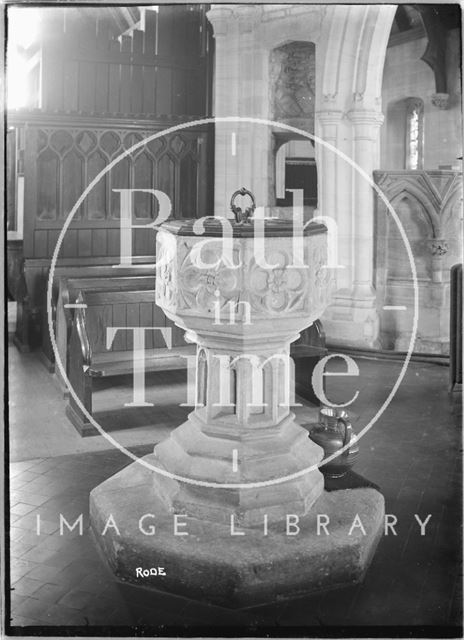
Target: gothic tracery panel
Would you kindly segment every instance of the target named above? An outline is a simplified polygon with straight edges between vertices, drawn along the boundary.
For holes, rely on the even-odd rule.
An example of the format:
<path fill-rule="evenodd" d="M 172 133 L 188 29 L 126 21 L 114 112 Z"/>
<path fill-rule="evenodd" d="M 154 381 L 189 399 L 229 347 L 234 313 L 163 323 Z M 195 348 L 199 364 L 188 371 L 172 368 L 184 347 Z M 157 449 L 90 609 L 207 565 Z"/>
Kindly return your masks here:
<path fill-rule="evenodd" d="M 60 228 L 86 187 L 112 162 L 135 144 L 151 137 L 156 132 L 169 128 L 169 123 L 158 123 L 157 128 L 139 127 L 133 130 L 131 126 L 110 128 L 88 124 L 84 126 L 76 120 L 76 124 L 38 125 L 29 129 L 29 150 L 25 159 L 28 178 L 26 220 L 30 233 L 26 233 L 26 255 L 33 257 L 52 256 Z M 75 234 L 76 241 L 67 240 L 62 246 L 66 251 L 66 257 L 93 255 L 95 250 L 104 255 L 117 255 L 119 250 L 120 196 L 113 189 L 155 189 L 167 193 L 172 206 L 171 217 L 197 217 L 206 213 L 203 204 L 206 200 L 208 167 L 205 155 L 198 154 L 198 141 L 207 142 L 205 131 L 191 130 L 162 135 L 132 151 L 113 166 L 91 189 L 74 217 L 72 226 L 83 231 Z M 147 193 L 136 193 L 133 197 L 134 223 L 145 224 L 158 216 L 158 200 Z M 139 242 L 140 234 L 134 230 L 135 246 L 134 255 L 146 255 L 154 250 L 153 243 Z"/>
<path fill-rule="evenodd" d="M 39 220 L 55 220 L 57 216 L 59 204 L 59 158 L 55 152 L 48 148 L 41 155 L 37 170 L 38 191 L 37 196 L 37 208 L 36 215 Z"/>
<path fill-rule="evenodd" d="M 107 177 L 103 176 L 91 190 L 87 198 L 87 213 L 89 220 L 100 220 L 105 219 L 107 210 L 107 198 L 106 194 L 107 184 Z M 106 166 L 106 161 L 101 152 L 98 150 L 88 158 L 88 183 L 91 183 L 94 179 Z"/>
<path fill-rule="evenodd" d="M 60 212 L 60 217 L 66 218 L 71 211 L 84 190 L 84 160 L 82 156 L 73 149 L 65 156 L 62 162 L 62 204 Z M 82 206 L 75 216 L 77 218 L 81 216 Z"/>

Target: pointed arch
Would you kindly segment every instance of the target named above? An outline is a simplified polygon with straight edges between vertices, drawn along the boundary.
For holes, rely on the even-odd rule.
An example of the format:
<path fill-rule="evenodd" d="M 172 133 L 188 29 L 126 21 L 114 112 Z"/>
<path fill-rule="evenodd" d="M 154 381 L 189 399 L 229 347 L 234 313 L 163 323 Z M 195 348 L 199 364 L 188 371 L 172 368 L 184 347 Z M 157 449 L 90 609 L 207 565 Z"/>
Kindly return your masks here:
<path fill-rule="evenodd" d="M 440 220 L 442 228 L 447 223 L 456 205 L 461 200 L 462 203 L 462 178 L 458 174 L 454 179 L 452 184 L 445 195 L 442 202 Z M 463 205 L 461 203 L 461 210 Z"/>
<path fill-rule="evenodd" d="M 403 178 L 390 183 L 386 189 L 381 183 L 380 187 L 394 208 L 397 203 L 407 195 L 417 202 L 425 213 L 433 233 L 433 237 L 439 237 L 440 231 L 440 219 L 438 213 L 437 207 L 432 204 L 431 199 L 431 193 L 421 189 L 416 181 L 413 182 Z"/>
<path fill-rule="evenodd" d="M 430 228 L 432 237 L 438 237 L 439 235 L 438 218 L 431 212 L 430 207 L 424 207 L 424 201 L 419 192 L 412 189 L 406 188 L 400 192 L 390 201 L 394 209 L 401 201 L 407 198 L 416 203 L 420 206 L 420 210 L 423 214 L 423 218 L 428 224 Z"/>

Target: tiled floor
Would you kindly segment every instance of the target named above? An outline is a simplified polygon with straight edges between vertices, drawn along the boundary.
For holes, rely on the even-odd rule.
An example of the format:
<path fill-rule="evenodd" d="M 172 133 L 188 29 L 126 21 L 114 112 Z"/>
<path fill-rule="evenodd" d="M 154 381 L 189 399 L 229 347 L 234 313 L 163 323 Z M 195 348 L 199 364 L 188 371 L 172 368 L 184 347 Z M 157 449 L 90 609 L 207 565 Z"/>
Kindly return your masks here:
<path fill-rule="evenodd" d="M 9 403 L 10 449 L 11 461 L 21 461 L 39 457 L 53 457 L 66 454 L 109 449 L 110 445 L 102 435 L 82 439 L 65 415 L 66 402 L 54 376 L 47 373 L 36 353 L 20 354 L 13 346 L 8 349 L 9 364 L 9 383 L 10 399 Z M 185 393 L 186 372 L 164 372 L 160 373 L 148 373 L 146 378 L 147 402 L 153 402 L 155 406 L 149 409 L 124 407 L 124 402 L 130 402 L 132 398 L 131 376 L 95 380 L 94 385 L 99 391 L 93 395 L 94 414 L 103 428 L 109 431 L 118 430 L 118 441 L 123 445 L 153 444 L 167 437 L 175 419 L 179 424 L 190 410 L 178 406 Z"/>
<path fill-rule="evenodd" d="M 159 635 L 247 634 L 316 635 L 329 633 L 332 626 L 344 627 L 346 635 L 380 635 L 389 638 L 394 626 L 407 626 L 403 636 L 414 634 L 424 637 L 460 637 L 458 627 L 461 617 L 461 432 L 451 413 L 447 393 L 447 369 L 439 366 L 411 363 L 394 399 L 373 427 L 360 441 L 361 454 L 355 470 L 380 486 L 386 500 L 386 512 L 397 516 L 397 536 L 383 536 L 363 584 L 301 599 L 240 611 L 232 611 L 116 582 L 96 552 L 88 530 L 88 496 L 92 488 L 127 464 L 129 460 L 117 450 L 88 452 L 51 458 L 44 457 L 12 463 L 11 470 L 11 621 L 14 626 L 127 626 L 149 628 Z M 355 388 L 360 391 L 353 413 L 358 431 L 373 417 L 386 398 L 399 372 L 400 364 L 359 360 L 360 377 L 347 384 L 348 378 L 328 378 L 328 395 L 340 402 L 351 397 Z M 81 537 L 77 530 L 59 535 L 59 512 L 71 523 L 83 513 L 84 533 Z M 425 536 L 421 536 L 415 513 L 423 520 L 431 513 Z M 150 451 L 151 444 L 133 449 L 138 456 Z M 41 518 L 41 536 L 36 533 L 36 516 Z"/>

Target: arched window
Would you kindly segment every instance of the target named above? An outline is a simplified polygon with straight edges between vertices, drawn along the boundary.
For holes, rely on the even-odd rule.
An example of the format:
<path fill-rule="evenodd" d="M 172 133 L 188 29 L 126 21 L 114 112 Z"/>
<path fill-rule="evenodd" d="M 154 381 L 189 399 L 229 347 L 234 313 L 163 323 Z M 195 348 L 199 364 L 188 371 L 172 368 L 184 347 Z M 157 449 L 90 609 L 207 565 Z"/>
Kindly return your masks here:
<path fill-rule="evenodd" d="M 406 169 L 415 170 L 423 169 L 423 136 L 424 102 L 419 98 L 407 98 L 406 103 Z"/>

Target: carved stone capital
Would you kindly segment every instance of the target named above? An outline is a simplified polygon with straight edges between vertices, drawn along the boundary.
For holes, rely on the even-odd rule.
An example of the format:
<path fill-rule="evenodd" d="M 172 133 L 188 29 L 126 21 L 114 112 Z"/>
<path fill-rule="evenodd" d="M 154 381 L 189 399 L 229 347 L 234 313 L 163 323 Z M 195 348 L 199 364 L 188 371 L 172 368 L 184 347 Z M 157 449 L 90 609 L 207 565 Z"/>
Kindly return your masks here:
<path fill-rule="evenodd" d="M 446 240 L 438 238 L 435 238 L 430 241 L 430 249 L 433 256 L 437 257 L 441 257 L 445 255 L 448 251 L 448 244 Z"/>
<path fill-rule="evenodd" d="M 234 16 L 234 13 L 232 9 L 216 5 L 207 12 L 207 17 L 213 27 L 214 32 L 214 36 L 225 36 L 228 32 Z"/>
<path fill-rule="evenodd" d="M 252 31 L 255 25 L 261 22 L 262 15 L 263 11 L 262 7 L 258 5 L 236 5 L 234 8 L 234 15 L 240 22 L 240 26 L 243 31 L 247 32 Z"/>
<path fill-rule="evenodd" d="M 450 95 L 447 93 L 436 93 L 431 96 L 431 103 L 436 107 L 442 110 L 445 110 L 449 108 Z"/>

